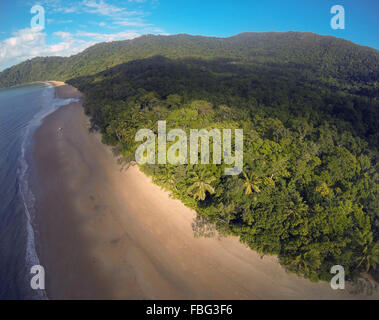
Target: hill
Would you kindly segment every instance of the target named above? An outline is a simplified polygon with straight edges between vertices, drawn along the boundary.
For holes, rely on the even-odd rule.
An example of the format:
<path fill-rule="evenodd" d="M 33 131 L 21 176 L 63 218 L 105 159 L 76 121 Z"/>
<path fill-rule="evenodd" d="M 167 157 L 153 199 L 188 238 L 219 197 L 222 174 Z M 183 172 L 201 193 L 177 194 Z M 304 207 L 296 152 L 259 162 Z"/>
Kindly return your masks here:
<path fill-rule="evenodd" d="M 332 265 L 343 265 L 348 279 L 353 279 L 366 270 L 376 278 L 379 261 L 379 169 L 378 165 L 379 149 L 378 129 L 379 117 L 378 91 L 375 82 L 366 82 L 354 74 L 359 81 L 349 81 L 346 74 L 337 80 L 325 72 L 316 73 L 318 66 L 306 64 L 243 61 L 230 58 L 203 59 L 195 58 L 170 59 L 161 55 L 127 62 L 93 75 L 74 78 L 67 81 L 86 94 L 85 111 L 91 118 L 93 128 L 100 130 L 105 143 L 113 145 L 125 163 L 135 160 L 135 152 L 139 144 L 134 140 L 138 129 L 149 128 L 157 133 L 157 121 L 167 120 L 168 129 L 183 128 L 189 137 L 189 129 L 240 128 L 244 130 L 244 149 L 243 170 L 238 176 L 225 176 L 223 165 L 143 165 L 142 170 L 173 195 L 198 212 L 197 230 L 204 231 L 209 224 L 214 224 L 220 233 L 238 236 L 245 243 L 262 254 L 276 254 L 287 269 L 315 280 L 330 280 Z"/>
<path fill-rule="evenodd" d="M 91 117 L 92 127 L 102 133 L 103 142 L 114 146 L 122 162 L 129 163 L 134 160 L 137 146 L 135 135 L 139 128 L 149 128 L 156 132 L 158 120 L 167 120 L 168 129 L 181 128 L 189 134 L 189 129 L 240 128 L 244 130 L 244 147 L 243 171 L 237 176 L 224 176 L 225 165 L 144 165 L 140 167 L 158 184 L 198 212 L 198 226 L 200 230 L 212 223 L 221 234 L 232 234 L 261 254 L 276 254 L 287 269 L 315 280 L 330 280 L 332 265 L 343 265 L 348 279 L 353 279 L 363 272 L 367 272 L 378 279 L 379 251 L 379 80 L 379 51 L 343 40 L 309 33 L 288 32 L 284 33 L 243 33 L 226 39 L 184 35 L 166 36 L 145 36 L 132 40 L 98 44 L 74 56 L 67 58 L 36 58 L 6 70 L 0 74 L 0 86 L 8 86 L 36 80 L 65 80 L 85 93 L 85 111 Z"/>
<path fill-rule="evenodd" d="M 174 59 L 178 58 L 195 57 L 204 59 L 229 58 L 238 61 L 257 63 L 277 63 L 294 64 L 300 68 L 307 68 L 321 76 L 327 76 L 334 79 L 349 81 L 369 82 L 377 81 L 379 66 L 379 54 L 377 50 L 356 45 L 348 41 L 327 36 L 322 36 L 310 33 L 290 32 L 281 33 L 273 32 L 265 33 L 244 33 L 227 38 L 193 36 L 182 34 L 170 36 L 150 35 L 142 36 L 136 39 L 97 44 L 76 55 L 69 57 L 41 57 L 32 59 L 7 69 L 0 73 L 0 87 L 7 87 L 33 81 L 41 81 L 54 79 L 65 81 L 72 78 L 85 75 L 91 75 L 128 61 L 160 55 Z"/>

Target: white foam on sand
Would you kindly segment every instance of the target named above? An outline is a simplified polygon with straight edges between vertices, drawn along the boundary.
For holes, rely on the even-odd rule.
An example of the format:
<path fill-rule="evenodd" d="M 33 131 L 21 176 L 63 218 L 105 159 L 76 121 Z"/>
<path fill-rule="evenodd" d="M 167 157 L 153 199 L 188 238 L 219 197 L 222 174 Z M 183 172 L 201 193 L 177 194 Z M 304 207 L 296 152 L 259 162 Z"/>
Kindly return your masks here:
<path fill-rule="evenodd" d="M 43 119 L 55 111 L 60 107 L 80 100 L 72 98 L 68 99 L 63 99 L 55 98 L 55 91 L 54 86 L 49 83 L 45 83 L 45 88 L 42 93 L 43 97 L 41 108 L 28 123 L 23 130 L 22 133 L 21 154 L 19 159 L 18 174 L 19 187 L 21 198 L 23 202 L 26 221 L 27 238 L 25 262 L 26 266 L 26 270 L 30 270 L 32 266 L 40 264 L 35 245 L 35 231 L 33 227 L 33 221 L 35 210 L 34 208 L 35 198 L 29 186 L 29 167 L 27 159 L 27 153 L 31 150 L 33 133 L 42 124 Z M 41 290 L 36 290 L 37 294 L 37 298 L 46 299 L 47 297 L 45 292 Z M 30 278 L 30 274 L 27 274 L 28 278 Z"/>

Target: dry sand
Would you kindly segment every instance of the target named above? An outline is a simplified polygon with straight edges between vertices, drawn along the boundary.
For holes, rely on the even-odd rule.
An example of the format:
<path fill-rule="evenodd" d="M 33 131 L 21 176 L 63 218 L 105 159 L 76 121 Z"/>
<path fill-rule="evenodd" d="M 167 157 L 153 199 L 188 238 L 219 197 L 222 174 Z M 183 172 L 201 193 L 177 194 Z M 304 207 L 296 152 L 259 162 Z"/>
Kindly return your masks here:
<path fill-rule="evenodd" d="M 84 114 L 80 103 L 73 103 L 61 108 L 46 118 L 41 127 L 36 131 L 33 158 L 35 176 L 33 188 L 36 194 L 38 252 L 42 263 L 45 267 L 47 293 L 50 299 L 268 299 L 313 299 L 368 298 L 364 296 L 349 295 L 348 290 L 333 291 L 328 283 L 314 283 L 293 274 L 288 274 L 274 256 L 261 259 L 258 254 L 239 243 L 238 238 L 195 238 L 191 225 L 196 214 L 179 201 L 171 199 L 168 193 L 158 187 L 135 166 L 122 171 L 109 147 L 102 144 L 99 134 L 88 133 L 89 120 Z M 75 89 L 61 83 L 54 83 L 59 97 L 77 97 L 81 95 Z M 64 129 L 60 132 L 56 131 L 60 127 Z"/>

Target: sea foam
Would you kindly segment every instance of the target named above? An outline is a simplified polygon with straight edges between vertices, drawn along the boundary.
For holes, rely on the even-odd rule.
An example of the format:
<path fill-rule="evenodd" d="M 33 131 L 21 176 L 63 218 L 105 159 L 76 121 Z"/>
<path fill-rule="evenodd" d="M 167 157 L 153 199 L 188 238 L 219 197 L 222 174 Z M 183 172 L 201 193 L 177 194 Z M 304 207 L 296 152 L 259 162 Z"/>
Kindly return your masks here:
<path fill-rule="evenodd" d="M 19 162 L 18 173 L 20 195 L 23 202 L 26 221 L 27 240 L 25 261 L 26 266 L 26 270 L 29 270 L 27 277 L 30 278 L 30 269 L 33 265 L 40 265 L 35 243 L 35 231 L 33 227 L 34 223 L 33 222 L 35 213 L 35 209 L 34 205 L 35 201 L 35 197 L 29 185 L 29 167 L 27 155 L 31 149 L 33 141 L 33 134 L 38 127 L 42 124 L 44 118 L 55 111 L 60 107 L 80 100 L 75 98 L 65 99 L 55 98 L 54 88 L 50 83 L 46 83 L 42 93 L 43 97 L 42 101 L 41 108 L 27 124 L 22 131 L 21 153 Z M 37 299 L 47 299 L 46 291 L 36 290 Z"/>

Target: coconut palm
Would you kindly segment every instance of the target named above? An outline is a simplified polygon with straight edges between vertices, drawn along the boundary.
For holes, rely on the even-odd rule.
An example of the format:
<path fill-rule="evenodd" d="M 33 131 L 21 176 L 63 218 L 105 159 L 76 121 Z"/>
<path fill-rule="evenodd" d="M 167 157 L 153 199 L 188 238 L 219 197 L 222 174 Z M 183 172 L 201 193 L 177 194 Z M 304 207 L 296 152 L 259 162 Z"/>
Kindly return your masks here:
<path fill-rule="evenodd" d="M 187 189 L 187 193 L 191 195 L 194 199 L 203 200 L 206 198 L 206 191 L 210 194 L 214 194 L 215 192 L 214 188 L 212 187 L 211 183 L 217 179 L 213 176 L 211 172 L 205 170 L 201 170 L 198 174 L 198 172 L 191 172 L 191 176 L 190 180 L 191 184 Z"/>
<path fill-rule="evenodd" d="M 301 254 L 297 256 L 296 257 L 290 264 L 296 268 L 298 272 L 303 273 L 307 275 L 311 275 L 314 271 L 319 269 L 322 263 L 322 261 L 320 257 L 320 253 L 315 250 L 311 250 L 309 251 Z"/>
<path fill-rule="evenodd" d="M 172 172 L 164 172 L 163 175 L 161 175 L 159 180 L 163 186 L 169 189 L 177 190 L 175 183 L 175 181 L 174 176 L 170 173 Z"/>
<path fill-rule="evenodd" d="M 379 243 L 373 243 L 375 244 L 368 245 L 364 248 L 363 252 L 363 256 L 359 259 L 360 261 L 357 267 L 359 267 L 364 263 L 366 264 L 365 269 L 367 273 L 371 268 L 376 269 L 377 264 L 379 264 Z"/>
<path fill-rule="evenodd" d="M 254 176 L 252 172 L 251 172 L 249 176 L 245 171 L 242 171 L 243 175 L 245 179 L 244 185 L 245 187 L 245 194 L 248 195 L 252 194 L 253 192 L 254 191 L 258 193 L 261 192 L 261 191 L 257 185 L 253 183 Z"/>

